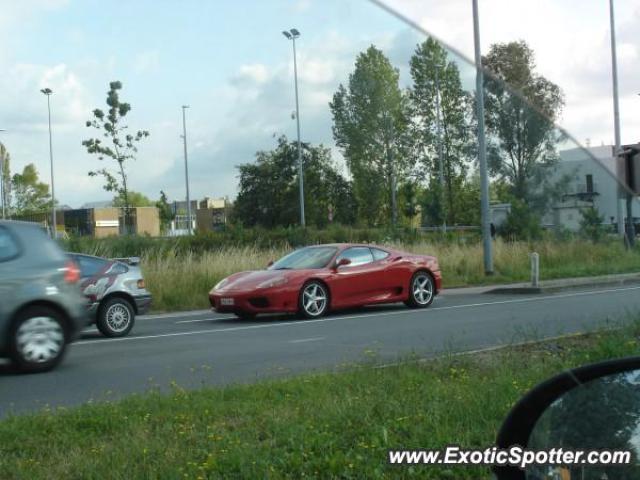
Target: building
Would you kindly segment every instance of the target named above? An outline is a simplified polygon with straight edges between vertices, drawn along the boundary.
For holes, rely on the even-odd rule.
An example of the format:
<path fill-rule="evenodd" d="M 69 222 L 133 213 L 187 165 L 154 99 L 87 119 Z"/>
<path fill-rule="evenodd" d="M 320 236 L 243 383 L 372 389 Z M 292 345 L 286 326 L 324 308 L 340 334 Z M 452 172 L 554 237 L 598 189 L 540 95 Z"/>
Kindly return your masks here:
<path fill-rule="evenodd" d="M 616 225 L 618 220 L 618 202 L 622 207 L 623 219 L 626 223 L 626 211 L 625 200 L 618 199 L 619 177 L 617 171 L 618 160 L 614 155 L 614 147 L 610 145 L 596 147 L 568 149 L 560 152 L 560 160 L 555 167 L 552 179 L 558 182 L 566 183 L 561 198 L 553 206 L 551 210 L 542 220 L 546 227 L 560 227 L 573 231 L 579 230 L 583 211 L 588 208 L 595 207 L 604 218 L 604 225 Z M 633 219 L 637 223 L 640 213 L 640 206 L 636 197 L 633 203 Z"/>
<path fill-rule="evenodd" d="M 112 207 L 103 207 L 101 208 L 86 208 L 64 211 L 64 225 L 67 233 L 82 236 L 91 236 L 98 238 L 126 234 L 124 209 Z M 131 212 L 131 219 L 132 227 L 130 233 L 141 235 L 160 236 L 160 221 L 157 207 L 132 207 Z"/>
<path fill-rule="evenodd" d="M 199 202 L 199 207 L 196 213 L 196 220 L 197 230 L 201 232 L 218 230 L 222 228 L 227 224 L 231 209 L 231 204 L 227 197 L 221 198 L 213 199 L 206 197 Z"/>

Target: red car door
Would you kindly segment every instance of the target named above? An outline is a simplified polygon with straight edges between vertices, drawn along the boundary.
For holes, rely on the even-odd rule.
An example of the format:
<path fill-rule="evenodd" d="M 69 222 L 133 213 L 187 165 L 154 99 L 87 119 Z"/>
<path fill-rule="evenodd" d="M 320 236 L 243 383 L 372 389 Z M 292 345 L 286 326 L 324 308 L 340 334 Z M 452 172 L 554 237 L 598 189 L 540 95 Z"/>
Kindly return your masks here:
<path fill-rule="evenodd" d="M 385 267 L 382 262 L 374 261 L 371 250 L 367 247 L 349 247 L 339 254 L 336 263 L 343 258 L 348 258 L 352 263 L 338 268 L 331 277 L 332 305 L 338 308 L 342 307 L 362 305 L 375 302 L 384 288 L 384 275 Z"/>

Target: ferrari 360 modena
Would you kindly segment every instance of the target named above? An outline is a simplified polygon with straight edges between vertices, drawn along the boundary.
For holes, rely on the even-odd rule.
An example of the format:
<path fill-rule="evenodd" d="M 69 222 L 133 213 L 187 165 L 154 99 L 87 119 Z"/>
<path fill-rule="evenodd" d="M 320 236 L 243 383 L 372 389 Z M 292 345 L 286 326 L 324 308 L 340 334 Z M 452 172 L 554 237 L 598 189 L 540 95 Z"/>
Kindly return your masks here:
<path fill-rule="evenodd" d="M 233 313 L 242 318 L 251 318 L 260 313 L 298 313 L 307 318 L 317 318 L 329 311 L 375 304 L 403 302 L 411 308 L 424 308 L 429 306 L 441 289 L 442 281 L 438 260 L 434 256 L 412 254 L 378 246 L 355 244 L 328 244 L 305 247 L 294 251 L 268 266 L 266 270 L 240 272 L 223 279 L 209 293 L 210 303 L 217 312 Z"/>

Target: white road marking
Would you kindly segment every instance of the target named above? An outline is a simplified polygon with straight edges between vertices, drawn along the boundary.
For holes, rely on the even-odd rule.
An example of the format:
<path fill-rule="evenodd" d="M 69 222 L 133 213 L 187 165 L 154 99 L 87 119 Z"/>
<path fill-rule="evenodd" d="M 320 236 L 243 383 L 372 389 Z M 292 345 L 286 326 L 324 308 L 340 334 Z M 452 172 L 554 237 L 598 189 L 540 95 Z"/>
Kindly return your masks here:
<path fill-rule="evenodd" d="M 352 319 L 362 319 L 371 317 L 409 314 L 417 312 L 413 309 L 366 314 L 335 317 L 328 317 L 311 320 L 301 320 L 264 324 L 215 329 L 202 330 L 152 335 L 93 340 L 75 342 L 74 345 L 91 345 L 105 342 L 109 343 L 160 338 L 231 332 L 269 328 L 301 326 L 318 323 L 324 323 Z M 590 295 L 601 295 L 606 293 L 639 290 L 640 286 L 632 287 L 581 292 L 558 295 L 539 296 L 520 299 L 457 305 L 438 307 L 427 309 L 424 313 L 432 311 L 469 308 L 496 305 L 542 301 L 574 297 Z"/>
<path fill-rule="evenodd" d="M 302 339 L 292 340 L 288 341 L 288 343 L 296 344 L 297 343 L 302 343 L 318 341 L 326 339 L 326 337 L 313 337 L 311 338 Z"/>
<path fill-rule="evenodd" d="M 183 320 L 175 322 L 175 324 L 193 323 L 200 322 L 206 322 L 219 320 L 223 320 L 232 318 L 234 317 L 214 317 L 212 318 L 199 319 L 191 320 Z"/>
<path fill-rule="evenodd" d="M 188 316 L 205 315 L 211 313 L 211 308 L 206 310 L 202 310 L 181 312 L 177 313 L 176 312 L 172 312 L 161 314 L 148 314 L 142 315 L 137 317 L 137 319 L 144 320 L 149 320 L 166 318 L 170 318 L 178 316 Z"/>

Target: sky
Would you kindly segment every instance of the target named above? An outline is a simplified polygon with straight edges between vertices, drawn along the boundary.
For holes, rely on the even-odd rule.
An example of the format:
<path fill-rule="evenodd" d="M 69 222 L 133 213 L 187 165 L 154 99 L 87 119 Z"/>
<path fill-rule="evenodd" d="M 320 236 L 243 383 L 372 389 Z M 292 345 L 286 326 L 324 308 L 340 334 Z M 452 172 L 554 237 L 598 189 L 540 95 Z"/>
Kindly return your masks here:
<path fill-rule="evenodd" d="M 51 99 L 56 200 L 76 208 L 87 202 L 109 200 L 113 195 L 103 190 L 101 179 L 88 177 L 87 171 L 112 165 L 87 154 L 80 143 L 95 133 L 84 125 L 94 108 L 104 108 L 109 81 L 120 80 L 124 86 L 120 96 L 133 106 L 127 118 L 131 130 L 146 129 L 152 135 L 141 144 L 137 159 L 128 166 L 130 188 L 156 200 L 163 189 L 171 199 L 184 200 L 185 192 L 181 105 L 187 105 L 187 129 L 191 198 L 235 196 L 238 182 L 236 165 L 254 160 L 256 151 L 274 148 L 277 136 L 295 137 L 292 45 L 280 31 L 294 27 L 302 33 L 297 42 L 302 140 L 327 145 L 341 158 L 332 138 L 329 102 L 339 83 L 346 83 L 358 53 L 375 43 L 400 71 L 402 87 L 411 85 L 407 65 L 416 45 L 426 36 L 367 0 L 172 0 L 0 0 L 0 130 L 0 139 L 11 153 L 14 172 L 34 162 L 44 181 L 50 182 L 46 99 L 39 89 L 49 86 L 54 92 Z M 538 72 L 559 85 L 565 93 L 566 105 L 559 124 L 580 142 L 595 145 L 614 142 L 608 0 L 479 0 L 482 52 L 487 52 L 492 43 L 524 39 L 535 50 Z M 450 46 L 467 86 L 473 89 L 473 37 L 471 0 L 390 0 L 386 3 Z M 640 0 L 616 0 L 622 143 L 640 142 L 640 39 L 636 31 L 640 20 Z"/>

